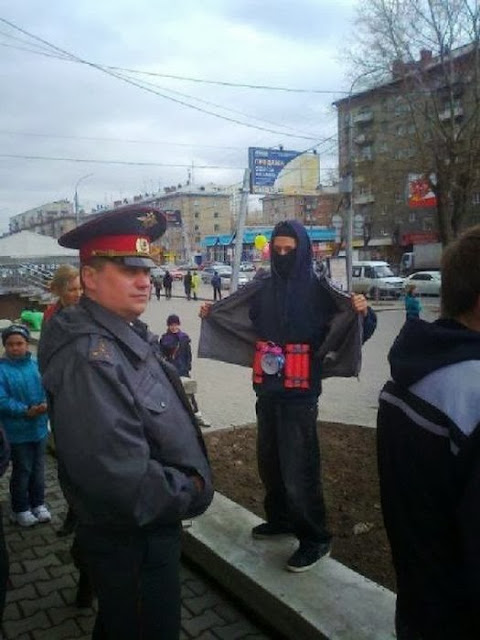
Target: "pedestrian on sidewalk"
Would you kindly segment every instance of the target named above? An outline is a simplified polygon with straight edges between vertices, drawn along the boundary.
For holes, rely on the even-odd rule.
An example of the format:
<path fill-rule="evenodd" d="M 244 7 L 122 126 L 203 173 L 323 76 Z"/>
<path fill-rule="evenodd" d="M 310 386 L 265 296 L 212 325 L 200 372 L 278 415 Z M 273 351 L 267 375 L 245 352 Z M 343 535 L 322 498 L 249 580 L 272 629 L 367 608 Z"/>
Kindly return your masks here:
<path fill-rule="evenodd" d="M 56 301 L 48 306 L 45 311 L 43 321 L 45 325 L 55 314 L 60 312 L 64 308 L 78 303 L 81 296 L 82 290 L 80 280 L 79 270 L 73 265 L 65 264 L 58 267 L 55 272 L 49 286 L 51 292 L 58 297 Z"/>
<path fill-rule="evenodd" d="M 192 362 L 191 341 L 189 335 L 180 329 L 181 324 L 179 316 L 175 314 L 170 314 L 167 319 L 167 331 L 162 336 L 160 340 L 160 347 L 165 359 L 174 366 L 180 377 L 190 378 Z M 201 427 L 209 427 L 211 424 L 205 421 L 200 411 L 194 393 L 188 394 L 196 418 Z"/>
<path fill-rule="evenodd" d="M 200 276 L 196 270 L 195 269 L 191 277 L 191 292 L 194 300 L 197 301 L 198 299 L 199 288 L 201 283 L 201 280 Z"/>
<path fill-rule="evenodd" d="M 319 278 L 313 270 L 311 243 L 305 227 L 296 220 L 279 222 L 272 231 L 271 250 L 271 273 L 260 273 L 249 283 L 223 301 L 221 305 L 202 305 L 203 322 L 199 354 L 240 364 L 253 363 L 253 384 L 257 399 L 257 456 L 260 476 L 266 491 L 264 504 L 267 520 L 251 530 L 255 539 L 270 539 L 283 535 L 293 535 L 299 540 L 298 548 L 287 561 L 286 569 L 293 572 L 306 571 L 330 551 L 331 535 L 327 528 L 326 513 L 321 478 L 320 452 L 317 434 L 318 399 L 321 392 L 321 378 L 330 375 L 358 375 L 361 352 L 361 328 L 358 317 L 363 319 L 363 339 L 370 337 L 376 326 L 376 315 L 368 308 L 364 296 L 343 294 L 332 288 L 324 276 Z"/>
<path fill-rule="evenodd" d="M 154 279 L 154 285 L 155 293 L 157 301 L 160 301 L 162 288 L 162 277 L 157 275 Z"/>
<path fill-rule="evenodd" d="M 396 630 L 398 640 L 471 640 L 480 638 L 480 514 L 478 506 L 480 499 L 480 224 L 469 229 L 445 249 L 442 261 L 442 285 L 441 318 L 432 323 L 421 320 L 406 322 L 389 353 L 391 379 L 381 391 L 377 424 L 377 444 L 382 510 L 397 579 Z"/>
<path fill-rule="evenodd" d="M 56 438 L 60 482 L 78 517 L 77 541 L 87 560 L 98 601 L 98 613 L 92 637 L 120 640 L 155 638 L 178 640 L 180 632 L 180 547 L 181 521 L 202 514 L 213 498 L 211 474 L 201 434 L 176 372 L 162 357 L 158 340 L 139 319 L 148 304 L 150 269 L 156 265 L 150 257 L 150 243 L 162 235 L 167 227 L 165 217 L 159 209 L 146 205 L 132 205 L 121 210 L 105 214 L 74 229 L 60 238 L 62 246 L 80 249 L 81 274 L 84 292 L 80 303 L 55 316 L 47 326 L 39 345 L 39 359 L 48 395 Z"/>
<path fill-rule="evenodd" d="M 405 299 L 405 303 L 406 319 L 418 319 L 422 310 L 422 306 L 417 296 L 416 291 L 416 284 L 409 284 L 406 289 Z"/>
<path fill-rule="evenodd" d="M 173 280 L 172 276 L 169 271 L 167 269 L 163 278 L 163 285 L 165 292 L 165 298 L 167 299 L 171 299 L 172 295 L 172 290 Z"/>
<path fill-rule="evenodd" d="M 213 299 L 214 301 L 221 300 L 222 298 L 221 287 L 221 279 L 218 273 L 218 271 L 214 271 L 214 273 L 211 279 L 211 283 L 213 290 Z"/>
<path fill-rule="evenodd" d="M 24 325 L 13 324 L 2 331 L 2 343 L 6 352 L 0 360 L 0 420 L 5 430 L 11 450 L 12 472 L 10 481 L 11 521 L 23 527 L 28 527 L 51 520 L 51 515 L 45 504 L 45 482 L 44 478 L 45 452 L 48 433 L 47 407 L 45 394 L 36 362 L 29 350 L 30 332 Z"/>
<path fill-rule="evenodd" d="M 66 264 L 57 268 L 50 284 L 50 290 L 58 297 L 57 301 L 46 308 L 42 331 L 52 318 L 66 308 L 79 302 L 82 292 L 79 270 L 72 265 Z M 79 549 L 75 537 L 71 547 L 71 553 L 76 567 L 79 572 L 79 576 L 75 603 L 80 608 L 87 608 L 92 605 L 93 597 L 93 592 L 87 564 Z M 67 513 L 60 528 L 56 532 L 57 537 L 64 537 L 74 533 L 77 522 L 77 518 L 66 496 L 68 507 Z"/>
<path fill-rule="evenodd" d="M 192 280 L 192 276 L 190 270 L 187 270 L 187 272 L 184 276 L 183 279 L 184 290 L 187 300 L 189 301 L 191 300 Z"/>

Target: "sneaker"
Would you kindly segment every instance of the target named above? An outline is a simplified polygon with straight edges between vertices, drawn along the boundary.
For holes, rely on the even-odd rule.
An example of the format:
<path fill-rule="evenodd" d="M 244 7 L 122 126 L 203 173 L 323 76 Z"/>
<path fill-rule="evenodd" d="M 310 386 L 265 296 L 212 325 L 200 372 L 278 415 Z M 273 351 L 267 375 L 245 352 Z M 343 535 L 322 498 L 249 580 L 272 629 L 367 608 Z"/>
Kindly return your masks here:
<path fill-rule="evenodd" d="M 29 510 L 27 511 L 15 513 L 13 511 L 10 516 L 11 523 L 15 523 L 23 527 L 31 527 L 39 522 L 33 513 Z"/>
<path fill-rule="evenodd" d="M 40 523 L 50 522 L 51 520 L 51 515 L 49 511 L 45 505 L 40 505 L 40 506 L 33 508 L 32 511 L 33 514 L 37 519 Z"/>
<path fill-rule="evenodd" d="M 284 536 L 293 535 L 292 529 L 286 526 L 277 525 L 269 522 L 265 522 L 254 527 L 251 532 L 253 539 L 266 539 L 274 537 L 279 537 Z"/>
<path fill-rule="evenodd" d="M 287 562 L 286 569 L 292 572 L 303 572 L 308 570 L 318 562 L 321 558 L 330 554 L 330 543 L 300 543 L 299 547 L 292 555 Z"/>

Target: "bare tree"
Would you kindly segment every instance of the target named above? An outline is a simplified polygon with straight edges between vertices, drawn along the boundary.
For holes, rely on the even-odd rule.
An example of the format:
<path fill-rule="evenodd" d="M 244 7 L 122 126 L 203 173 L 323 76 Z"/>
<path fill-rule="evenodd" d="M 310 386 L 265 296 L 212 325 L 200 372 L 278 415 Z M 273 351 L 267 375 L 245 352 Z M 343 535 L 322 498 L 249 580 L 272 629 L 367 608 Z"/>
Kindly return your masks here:
<path fill-rule="evenodd" d="M 442 243 L 446 244 L 457 235 L 465 221 L 471 201 L 473 188 L 478 185 L 480 162 L 480 11 L 477 0 L 363 0 L 358 16 L 355 47 L 350 53 L 352 73 L 374 79 L 374 85 L 391 86 L 393 92 L 404 101 L 403 116 L 409 124 L 409 145 L 415 150 L 408 162 L 410 172 L 424 175 L 436 197 L 438 229 Z"/>

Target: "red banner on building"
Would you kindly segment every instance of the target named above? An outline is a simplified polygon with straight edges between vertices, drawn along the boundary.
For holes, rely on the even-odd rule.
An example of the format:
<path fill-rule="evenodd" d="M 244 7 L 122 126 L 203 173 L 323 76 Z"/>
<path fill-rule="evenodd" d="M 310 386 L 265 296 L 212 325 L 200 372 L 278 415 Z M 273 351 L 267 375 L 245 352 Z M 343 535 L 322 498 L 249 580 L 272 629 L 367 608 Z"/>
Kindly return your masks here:
<path fill-rule="evenodd" d="M 437 203 L 436 197 L 431 188 L 429 181 L 424 175 L 414 174 L 410 174 L 408 177 L 408 204 L 410 208 L 428 208 L 435 207 Z"/>

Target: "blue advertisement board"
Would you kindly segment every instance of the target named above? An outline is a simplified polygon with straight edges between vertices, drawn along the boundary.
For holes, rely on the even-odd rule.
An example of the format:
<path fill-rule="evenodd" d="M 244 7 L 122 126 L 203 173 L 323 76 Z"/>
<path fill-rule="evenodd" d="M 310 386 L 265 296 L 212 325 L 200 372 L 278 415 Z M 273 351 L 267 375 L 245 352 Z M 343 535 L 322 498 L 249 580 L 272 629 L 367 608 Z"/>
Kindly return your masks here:
<path fill-rule="evenodd" d="M 251 147 L 248 149 L 250 176 L 250 192 L 253 193 L 265 194 L 274 192 L 274 183 L 280 173 L 289 162 L 301 154 L 297 151 Z"/>

